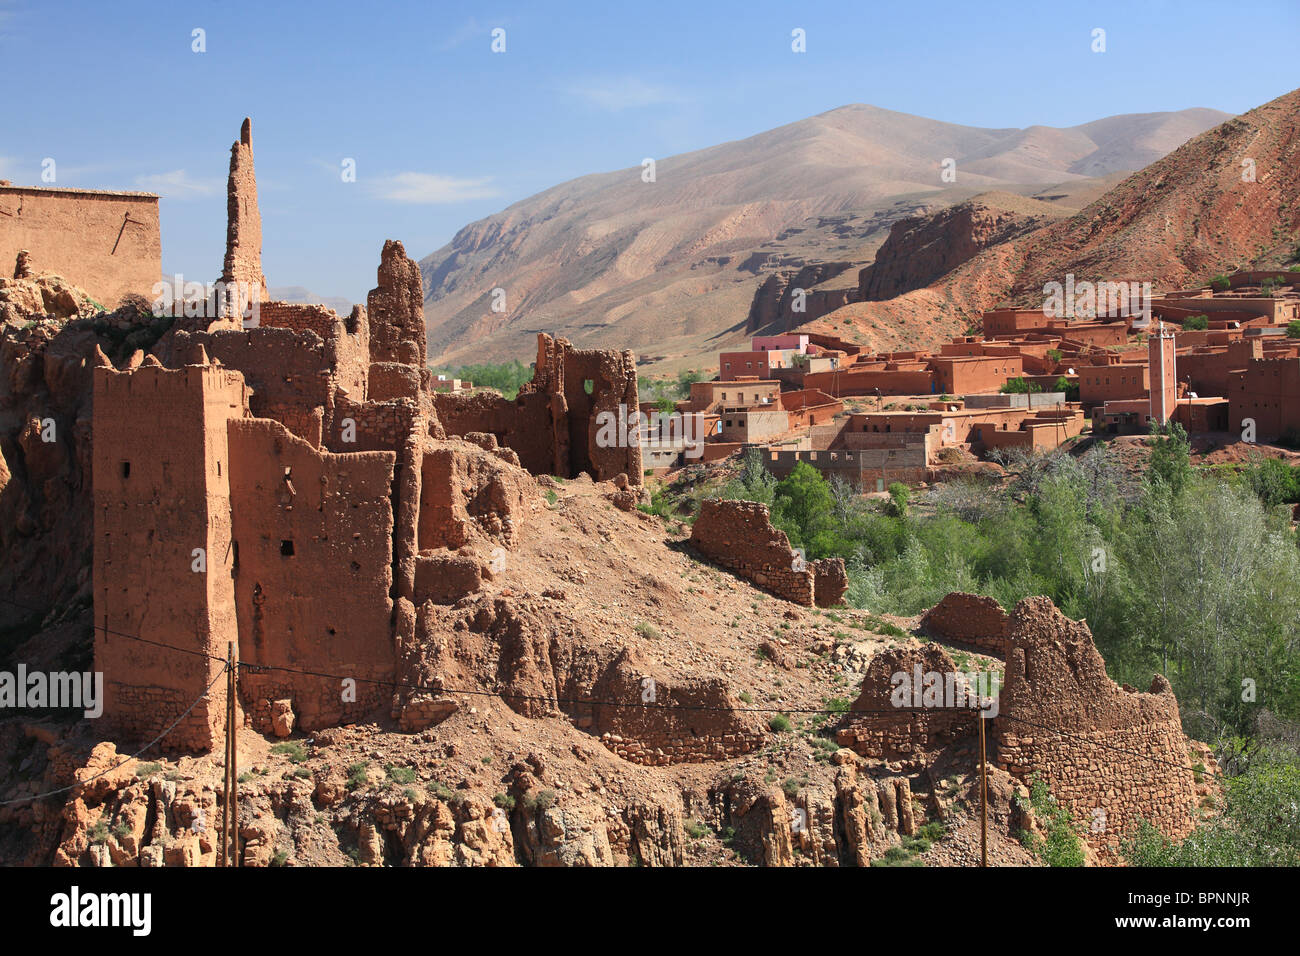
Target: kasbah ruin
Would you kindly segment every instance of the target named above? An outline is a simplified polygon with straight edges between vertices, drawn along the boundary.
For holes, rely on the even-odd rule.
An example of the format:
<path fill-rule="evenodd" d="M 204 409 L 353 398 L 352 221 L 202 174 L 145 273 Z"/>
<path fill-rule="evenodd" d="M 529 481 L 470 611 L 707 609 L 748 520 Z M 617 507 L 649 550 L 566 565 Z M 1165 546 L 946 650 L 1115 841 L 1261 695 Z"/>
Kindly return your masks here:
<path fill-rule="evenodd" d="M 1249 295 L 1195 291 L 1164 297 L 1153 313 L 1220 315 L 1188 350 L 1193 387 L 1233 398 L 1188 398 L 1188 379 L 1175 375 L 1173 335 L 1154 327 L 1147 346 L 1125 349 L 1133 314 L 1057 320 L 1009 311 L 937 353 L 870 355 L 826 336 L 780 335 L 720 357 L 720 375 L 678 406 L 687 434 L 660 437 L 639 417 L 636 359 L 630 351 L 584 350 L 539 333 L 533 378 L 514 399 L 434 377 L 427 365 L 421 272 L 397 240 L 378 250 L 375 288 L 349 312 L 268 300 L 250 121 L 230 150 L 227 251 L 214 300 L 178 289 L 168 316 L 148 305 L 160 271 L 157 196 L 0 185 L 0 256 L 17 267 L 1 284 L 0 487 L 7 622 L 26 622 L 28 668 L 103 673 L 102 716 L 71 722 L 38 712 L 0 720 L 0 751 L 13 768 L 0 790 L 0 855 L 5 863 L 80 866 L 345 865 L 678 865 L 695 863 L 693 830 L 722 833 L 743 863 L 864 867 L 939 821 L 950 834 L 926 852 L 929 865 L 979 865 L 980 720 L 986 732 L 989 857 L 999 865 L 1033 863 L 1014 836 L 1038 826 L 1024 795 L 1035 776 L 1085 825 L 1089 862 L 1115 863 L 1119 838 L 1143 818 L 1173 838 L 1190 833 L 1217 773 L 1209 748 L 1185 737 L 1171 686 L 1158 675 L 1145 691 L 1111 682 L 1088 628 L 1037 597 L 1006 611 L 992 600 L 959 593 L 859 644 L 818 631 L 849 585 L 842 558 L 804 562 L 761 504 L 707 499 L 687 537 L 666 537 L 662 522 L 643 511 L 643 477 L 694 456 L 709 462 L 757 445 L 780 476 L 802 459 L 869 492 L 938 467 L 949 448 L 1052 447 L 1081 432 L 1087 408 L 1104 428 L 1214 415 L 1239 421 L 1261 364 L 1298 362 L 1276 339 L 1245 333 L 1295 316 L 1253 314 Z M 956 654 L 1004 672 L 993 716 L 954 706 L 897 706 L 893 674 L 956 674 Z M 849 700 L 816 746 L 781 750 L 776 714 L 818 709 L 838 673 Z M 1056 394 L 999 395 L 998 386 L 1023 375 L 1079 386 L 1081 402 Z M 1297 378 L 1280 409 L 1257 412 L 1263 431 L 1288 427 Z M 875 399 L 875 409 L 844 416 L 843 397 Z M 880 396 L 922 396 L 912 408 L 885 409 Z M 28 621 L 22 608 L 62 608 Z"/>

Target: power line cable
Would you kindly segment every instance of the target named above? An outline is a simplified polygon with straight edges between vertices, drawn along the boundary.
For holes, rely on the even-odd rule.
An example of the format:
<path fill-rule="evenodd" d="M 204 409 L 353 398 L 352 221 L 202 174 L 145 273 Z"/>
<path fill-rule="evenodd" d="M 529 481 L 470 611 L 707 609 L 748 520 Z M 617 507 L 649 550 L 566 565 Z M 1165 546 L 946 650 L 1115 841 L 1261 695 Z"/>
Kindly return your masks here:
<path fill-rule="evenodd" d="M 110 773 L 140 756 L 167 736 L 193 709 L 199 702 L 207 697 L 212 688 L 225 674 L 224 668 L 197 699 L 193 701 L 165 730 L 138 751 L 111 767 L 86 779 L 65 787 L 29 797 L 4 801 L 0 801 L 0 807 L 37 801 L 81 787 Z"/>

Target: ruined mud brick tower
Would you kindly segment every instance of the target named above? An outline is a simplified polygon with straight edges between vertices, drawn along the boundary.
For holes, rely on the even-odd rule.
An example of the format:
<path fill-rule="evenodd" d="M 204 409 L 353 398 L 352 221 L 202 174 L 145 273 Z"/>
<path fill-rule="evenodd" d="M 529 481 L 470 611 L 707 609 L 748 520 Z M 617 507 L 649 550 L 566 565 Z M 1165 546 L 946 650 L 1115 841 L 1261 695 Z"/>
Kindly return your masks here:
<path fill-rule="evenodd" d="M 1010 614 L 1005 679 L 1000 695 L 1000 713 L 992 722 L 997 764 L 1024 782 L 1039 774 L 1054 795 L 1087 826 L 1086 839 L 1104 855 L 1111 855 L 1142 817 L 1174 840 L 1186 836 L 1195 826 L 1196 792 L 1188 741 L 1182 730 L 1177 700 L 1166 678 L 1156 675 L 1147 694 L 1112 682 L 1085 622 L 1068 619 L 1046 597 L 1024 598 Z"/>

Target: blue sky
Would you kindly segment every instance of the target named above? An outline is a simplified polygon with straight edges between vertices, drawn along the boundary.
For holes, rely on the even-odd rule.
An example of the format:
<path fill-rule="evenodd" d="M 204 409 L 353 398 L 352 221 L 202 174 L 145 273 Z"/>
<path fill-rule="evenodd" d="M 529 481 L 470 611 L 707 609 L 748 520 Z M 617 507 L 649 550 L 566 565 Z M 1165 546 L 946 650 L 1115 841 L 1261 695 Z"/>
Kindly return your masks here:
<path fill-rule="evenodd" d="M 56 159 L 57 184 L 160 192 L 164 270 L 208 281 L 220 271 L 224 240 L 224 179 L 242 117 L 252 116 L 268 281 L 364 301 L 384 238 L 400 238 L 416 259 L 436 250 L 462 226 L 563 180 L 740 138 L 855 101 L 977 127 L 1067 126 L 1118 113 L 1209 107 L 1239 113 L 1294 88 L 1294 41 L 1300 21 L 1297 1 L 1220 3 L 1127 0 L 1123 2 L 765 3 L 569 3 L 244 2 L 230 1 L 131 3 L 0 0 L 0 84 L 10 102 L 0 140 L 0 177 L 39 184 L 43 158 Z M 790 51 L 794 28 L 806 31 L 807 53 Z M 1106 52 L 1091 52 L 1093 28 L 1106 30 Z M 491 52 L 493 28 L 505 29 L 505 53 Z M 342 182 L 341 163 L 356 162 L 356 182 Z M 192 51 L 195 28 L 205 30 L 206 53 Z"/>

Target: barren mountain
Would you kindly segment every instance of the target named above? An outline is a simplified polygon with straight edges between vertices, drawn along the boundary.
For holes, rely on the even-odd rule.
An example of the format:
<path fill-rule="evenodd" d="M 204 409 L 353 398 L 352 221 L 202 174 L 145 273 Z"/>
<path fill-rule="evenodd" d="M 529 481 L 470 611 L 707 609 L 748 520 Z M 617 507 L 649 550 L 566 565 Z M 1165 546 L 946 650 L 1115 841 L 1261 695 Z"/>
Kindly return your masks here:
<path fill-rule="evenodd" d="M 1210 275 L 1252 265 L 1275 268 L 1295 261 L 1300 234 L 1300 170 L 1296 169 L 1299 150 L 1300 98 L 1299 89 L 1211 129 L 1128 178 L 1072 216 L 994 245 L 930 284 L 887 301 L 852 303 L 809 324 L 812 328 L 831 329 L 876 348 L 929 344 L 959 332 L 982 311 L 1003 301 L 1026 306 L 1042 305 L 1042 286 L 1072 273 L 1080 280 L 1151 281 L 1156 291 L 1182 288 L 1205 281 Z"/>
<path fill-rule="evenodd" d="M 641 167 L 590 175 L 554 187 L 462 229 L 449 245 L 421 260 L 431 359 L 436 365 L 524 356 L 536 330 L 557 331 L 585 347 L 625 347 L 672 356 L 698 353 L 744 337 L 756 292 L 771 272 L 819 262 L 841 262 L 853 268 L 869 263 L 895 221 L 994 189 L 1069 197 L 1085 179 L 1141 167 L 1226 116 L 1211 110 L 1117 116 L 1072 128 L 984 129 L 947 123 L 854 104 L 734 142 L 657 161 L 653 182 L 644 182 Z M 945 184 L 940 175 L 945 158 L 956 163 L 956 182 Z M 493 289 L 504 289 L 504 311 L 493 311 Z"/>

